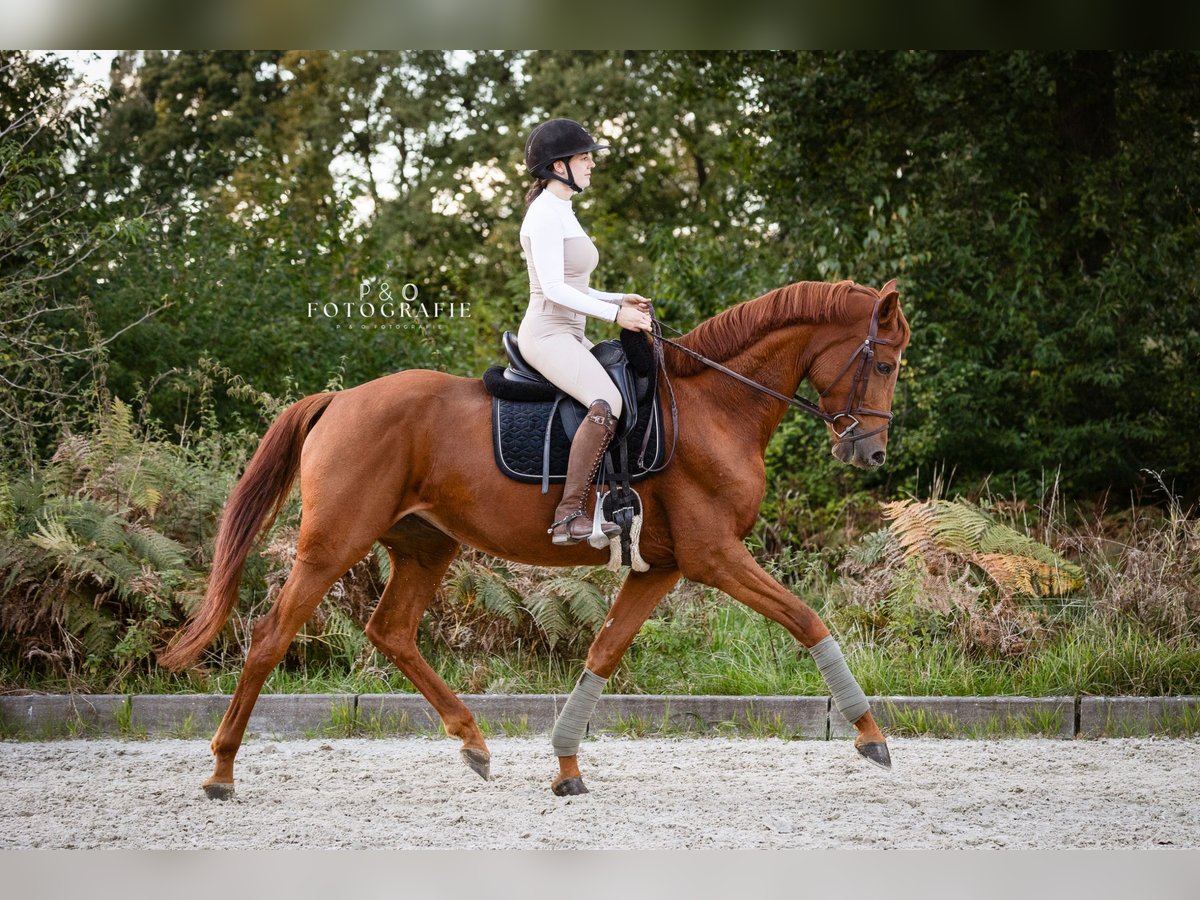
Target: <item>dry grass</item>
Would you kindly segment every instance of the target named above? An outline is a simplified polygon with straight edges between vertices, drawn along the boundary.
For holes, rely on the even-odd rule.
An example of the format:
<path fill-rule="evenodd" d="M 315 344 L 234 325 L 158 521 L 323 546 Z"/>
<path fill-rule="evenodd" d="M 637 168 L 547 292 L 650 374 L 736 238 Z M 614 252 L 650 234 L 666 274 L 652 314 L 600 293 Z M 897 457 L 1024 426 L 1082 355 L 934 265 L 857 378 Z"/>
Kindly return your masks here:
<path fill-rule="evenodd" d="M 1168 640 L 1200 635 L 1200 520 L 1195 509 L 1184 510 L 1173 496 L 1166 508 L 1136 507 L 1107 517 L 1097 516 L 1087 527 L 1064 537 L 1064 544 L 1072 547 L 1082 563 L 1095 610 L 1108 624 L 1130 619 Z"/>

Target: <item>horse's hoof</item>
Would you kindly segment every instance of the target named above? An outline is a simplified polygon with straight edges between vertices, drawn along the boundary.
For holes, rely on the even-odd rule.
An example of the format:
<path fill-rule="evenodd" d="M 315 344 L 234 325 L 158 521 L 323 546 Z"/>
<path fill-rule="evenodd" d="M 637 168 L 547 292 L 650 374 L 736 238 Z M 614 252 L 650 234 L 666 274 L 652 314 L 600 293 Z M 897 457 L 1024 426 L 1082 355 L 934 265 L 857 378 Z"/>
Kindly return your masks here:
<path fill-rule="evenodd" d="M 471 748 L 462 748 L 460 754 L 465 764 L 471 769 L 478 774 L 486 781 L 490 779 L 490 754 L 488 751 Z"/>
<path fill-rule="evenodd" d="M 209 799 L 226 800 L 232 799 L 234 795 L 234 787 L 233 783 L 205 783 L 202 788 Z"/>
<path fill-rule="evenodd" d="M 573 796 L 588 793 L 589 791 L 584 784 L 581 777 L 571 777 L 555 783 L 552 786 L 553 793 L 558 796 Z"/>
<path fill-rule="evenodd" d="M 885 769 L 891 770 L 891 760 L 887 745 L 883 742 L 868 742 L 861 745 L 855 745 L 858 752 L 872 763 Z"/>

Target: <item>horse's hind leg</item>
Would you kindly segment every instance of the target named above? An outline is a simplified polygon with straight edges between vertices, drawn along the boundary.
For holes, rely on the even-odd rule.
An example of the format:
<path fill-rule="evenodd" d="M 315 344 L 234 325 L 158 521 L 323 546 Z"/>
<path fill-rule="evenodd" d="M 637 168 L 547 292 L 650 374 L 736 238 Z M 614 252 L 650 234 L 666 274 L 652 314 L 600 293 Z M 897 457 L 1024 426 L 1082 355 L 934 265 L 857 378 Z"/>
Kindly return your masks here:
<path fill-rule="evenodd" d="M 416 644 L 418 625 L 450 564 L 459 552 L 459 542 L 413 518 L 379 539 L 389 551 L 391 574 L 378 606 L 365 628 L 366 635 L 402 672 L 438 712 L 448 734 L 462 740 L 461 758 L 474 771 L 486 780 L 490 773 L 490 752 L 471 712 L 424 659 Z"/>
<path fill-rule="evenodd" d="M 232 700 L 210 745 L 216 762 L 213 775 L 202 784 L 208 797 L 226 799 L 233 794 L 233 765 L 255 702 L 268 675 L 282 659 L 297 632 L 309 618 L 328 590 L 369 548 L 370 544 L 339 556 L 318 557 L 304 553 L 305 536 L 303 526 L 295 564 L 278 598 L 270 611 L 256 622 L 252 630 L 251 645 Z"/>
<path fill-rule="evenodd" d="M 578 765 L 577 746 L 584 725 L 591 715 L 601 683 L 595 677 L 606 680 L 613 672 L 648 616 L 681 576 L 675 569 L 653 569 L 643 573 L 631 572 L 624 582 L 588 652 L 585 673 L 556 722 L 553 741 L 560 768 L 559 774 L 552 784 L 552 791 L 559 796 L 587 793 Z M 591 692 L 586 687 L 585 680 L 591 680 Z"/>

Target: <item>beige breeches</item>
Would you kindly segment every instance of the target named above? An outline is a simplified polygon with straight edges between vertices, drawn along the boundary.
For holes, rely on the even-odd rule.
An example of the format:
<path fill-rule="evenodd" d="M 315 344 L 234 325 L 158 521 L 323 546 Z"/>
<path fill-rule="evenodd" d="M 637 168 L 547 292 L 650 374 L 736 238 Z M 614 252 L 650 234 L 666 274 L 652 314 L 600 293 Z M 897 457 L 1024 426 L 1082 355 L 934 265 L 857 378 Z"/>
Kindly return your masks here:
<path fill-rule="evenodd" d="M 607 401 L 614 417 L 620 417 L 622 409 L 622 400 L 616 385 L 589 351 L 592 345 L 584 333 L 584 317 L 580 315 L 577 322 L 565 315 L 547 312 L 525 315 L 518 331 L 517 342 L 522 356 L 546 378 L 561 390 L 587 407 L 598 398 Z"/>

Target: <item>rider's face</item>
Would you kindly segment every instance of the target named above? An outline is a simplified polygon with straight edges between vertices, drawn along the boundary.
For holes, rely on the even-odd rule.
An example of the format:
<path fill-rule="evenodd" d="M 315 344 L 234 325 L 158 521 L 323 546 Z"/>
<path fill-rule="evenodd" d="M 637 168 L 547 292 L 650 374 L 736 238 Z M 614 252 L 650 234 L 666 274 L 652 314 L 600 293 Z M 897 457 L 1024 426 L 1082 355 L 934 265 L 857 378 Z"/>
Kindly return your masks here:
<path fill-rule="evenodd" d="M 590 184 L 592 170 L 595 165 L 595 160 L 590 152 L 576 155 L 570 159 L 569 164 L 576 183 L 580 188 L 587 188 Z M 560 161 L 555 163 L 556 170 L 565 177 L 566 173 L 566 165 Z"/>

